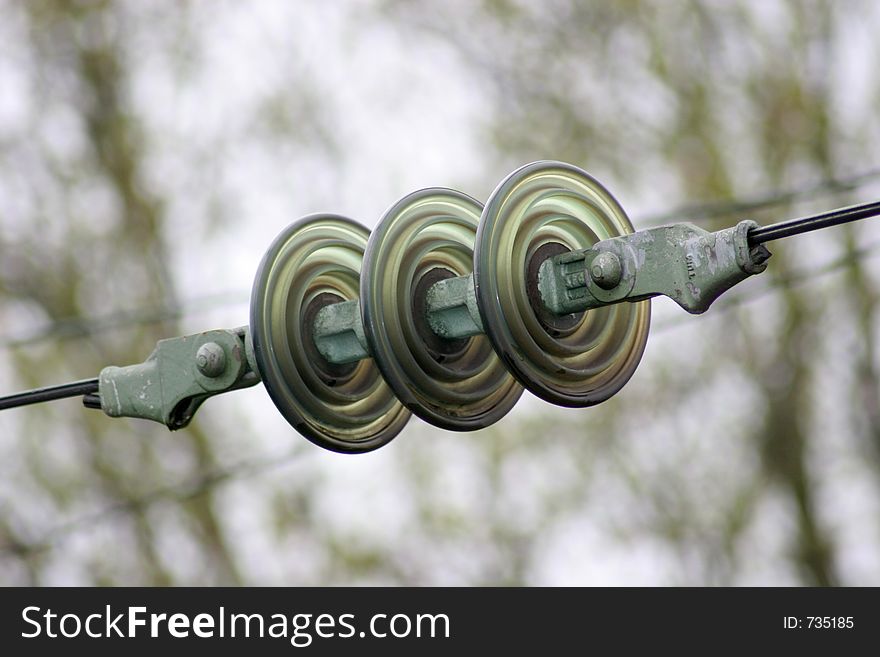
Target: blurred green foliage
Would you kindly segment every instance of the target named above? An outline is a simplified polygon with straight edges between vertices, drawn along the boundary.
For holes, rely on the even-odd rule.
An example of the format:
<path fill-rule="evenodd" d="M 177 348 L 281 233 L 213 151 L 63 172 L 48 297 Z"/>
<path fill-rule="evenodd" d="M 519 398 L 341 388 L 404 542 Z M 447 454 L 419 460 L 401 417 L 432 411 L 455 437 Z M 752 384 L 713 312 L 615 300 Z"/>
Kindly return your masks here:
<path fill-rule="evenodd" d="M 593 410 L 575 412 L 535 405 L 476 435 L 450 435 L 413 423 L 385 454 L 340 463 L 336 455 L 318 455 L 295 435 L 284 458 L 260 449 L 265 420 L 231 412 L 234 422 L 203 419 L 173 435 L 146 423 L 114 420 L 62 403 L 3 418 L 0 497 L 0 582 L 113 584 L 366 583 L 438 584 L 631 583 L 712 584 L 764 583 L 847 584 L 880 583 L 880 565 L 859 566 L 862 553 L 878 553 L 877 487 L 880 483 L 880 376 L 876 343 L 877 274 L 855 253 L 876 230 L 853 225 L 813 240 L 776 246 L 768 278 L 813 265 L 816 250 L 848 262 L 833 279 L 781 286 L 765 299 L 651 338 L 644 367 L 620 396 Z M 733 199 L 873 167 L 878 143 L 877 74 L 856 64 L 877 59 L 876 48 L 864 53 L 853 36 L 880 19 L 869 2 L 608 2 L 488 0 L 468 3 L 398 2 L 346 6 L 353 34 L 366 25 L 390 27 L 410 49 L 429 43 L 449 49 L 491 112 L 480 118 L 486 176 L 470 183 L 487 191 L 502 173 L 533 159 L 561 159 L 586 167 L 646 215 L 687 202 Z M 174 71 L 180 85 L 196 84 L 200 62 L 199 38 L 223 43 L 227 33 L 212 28 L 213 13 L 186 3 L 153 7 L 131 3 L 42 1 L 0 4 L 6 46 L 0 46 L 9 92 L 26 99 L 18 121 L 0 127 L 0 324 L 23 325 L 106 315 L 110 308 L 171 307 L 181 295 L 171 254 L 185 231 L 232 231 L 244 223 L 220 174 L 225 160 L 263 149 L 290 158 L 307 151 L 326 164 L 346 157 L 322 111 L 331 101 L 316 90 L 322 73 L 290 58 L 290 79 L 268 79 L 266 93 L 238 129 L 189 153 L 185 135 L 160 140 L 146 127 L 154 111 L 135 83 L 135 72 L 153 60 Z M 17 389 L 86 376 L 105 366 L 143 360 L 156 340 L 182 330 L 172 318 L 114 333 L 7 348 L 5 384 Z M 176 149 L 187 152 L 189 193 L 206 213 L 202 227 L 172 225 L 175 188 L 150 173 L 150 161 Z M 845 204 L 848 195 L 836 193 L 807 206 L 781 205 L 754 213 L 759 222 L 789 217 L 795 210 Z M 744 217 L 719 214 L 703 224 L 717 229 Z M 369 482 L 358 481 L 357 470 L 378 475 Z"/>

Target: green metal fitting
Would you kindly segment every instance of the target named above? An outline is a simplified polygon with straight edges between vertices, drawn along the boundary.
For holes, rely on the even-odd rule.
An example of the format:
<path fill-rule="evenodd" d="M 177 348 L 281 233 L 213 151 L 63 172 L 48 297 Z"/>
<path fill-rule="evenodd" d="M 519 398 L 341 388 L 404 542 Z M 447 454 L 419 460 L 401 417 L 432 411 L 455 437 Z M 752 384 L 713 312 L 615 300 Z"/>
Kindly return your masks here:
<path fill-rule="evenodd" d="M 553 256 L 542 263 L 538 273 L 538 288 L 542 301 L 551 312 L 561 316 L 625 301 L 638 301 L 660 295 L 668 296 L 691 314 L 703 314 L 723 292 L 752 275 L 764 271 L 770 253 L 763 245 L 749 246 L 748 233 L 758 225 L 751 221 L 743 221 L 733 227 L 712 233 L 689 223 L 679 223 L 600 241 L 588 249 Z M 473 274 L 440 280 L 428 289 L 426 301 L 428 323 L 434 333 L 443 338 L 452 340 L 484 333 L 476 301 Z M 326 305 L 316 315 L 313 328 L 315 343 L 321 354 L 332 363 L 349 363 L 370 357 L 357 300 Z"/>
<path fill-rule="evenodd" d="M 444 339 L 458 339 L 480 334 L 484 332 L 476 300 L 473 274 L 461 277 L 454 277 L 438 281 L 428 289 L 426 298 L 427 320 L 433 332 Z"/>
<path fill-rule="evenodd" d="M 316 347 L 325 359 L 334 364 L 342 364 L 354 362 L 370 357 L 362 322 L 359 302 L 354 300 L 325 305 L 316 313 L 313 328 L 313 336 Z"/>
<path fill-rule="evenodd" d="M 154 420 L 173 430 L 186 426 L 202 403 L 213 395 L 254 385 L 260 381 L 250 351 L 246 346 L 248 336 L 246 327 L 230 330 L 213 330 L 198 334 L 159 341 L 150 357 L 142 363 L 125 367 L 105 367 L 99 375 L 99 393 L 102 410 L 110 417 L 133 417 Z"/>
<path fill-rule="evenodd" d="M 737 226 L 712 233 L 688 223 L 681 223 L 642 231 L 598 242 L 589 249 L 557 255 L 542 263 L 538 276 L 538 287 L 543 303 L 554 313 L 563 315 L 624 301 L 636 301 L 660 295 L 668 296 L 691 314 L 704 313 L 722 293 L 752 275 L 764 271 L 770 253 L 763 245 L 749 246 L 748 233 L 758 225 L 751 221 L 741 221 Z"/>
<path fill-rule="evenodd" d="M 476 303 L 473 275 L 440 280 L 427 290 L 426 307 L 427 320 L 435 333 L 445 339 L 458 339 L 484 333 Z M 316 313 L 313 328 L 313 336 L 316 347 L 323 357 L 333 364 L 351 363 L 370 357 L 360 312 L 359 301 L 353 300 L 326 305 Z"/>

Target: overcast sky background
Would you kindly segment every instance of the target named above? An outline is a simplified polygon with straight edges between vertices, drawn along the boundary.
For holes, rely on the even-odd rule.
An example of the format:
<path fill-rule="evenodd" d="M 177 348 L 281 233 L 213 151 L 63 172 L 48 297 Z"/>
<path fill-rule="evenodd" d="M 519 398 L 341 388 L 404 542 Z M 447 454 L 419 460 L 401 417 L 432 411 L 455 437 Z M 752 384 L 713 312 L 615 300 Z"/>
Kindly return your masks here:
<path fill-rule="evenodd" d="M 165 239 L 170 250 L 187 332 L 247 324 L 250 285 L 263 252 L 285 225 L 311 212 L 346 214 L 372 228 L 386 208 L 407 193 L 426 186 L 456 187 L 483 201 L 514 165 L 487 149 L 486 123 L 498 119 L 492 93 L 452 45 L 381 19 L 370 2 L 276 2 L 191 4 L 187 32 L 156 28 L 132 30 L 127 54 L 134 65 L 129 93 L 145 119 L 148 180 L 169 202 Z M 279 540 L 266 501 L 290 481 L 309 482 L 316 498 L 311 520 L 356 543 L 418 551 L 433 566 L 421 584 L 465 584 L 496 555 L 478 540 L 444 547 L 420 533 L 410 481 L 401 470 L 404 457 L 423 446 L 424 460 L 439 473 L 429 493 L 465 515 L 483 504 L 500 504 L 527 527 L 539 525 L 531 495 L 553 491 L 556 480 L 579 476 L 562 456 L 553 472 L 523 461 L 510 466 L 504 500 L 487 500 L 482 455 L 467 444 L 523 424 L 533 431 L 563 432 L 590 425 L 591 411 L 554 408 L 526 395 L 508 417 L 487 432 L 456 434 L 437 430 L 414 418 L 394 443 L 376 452 L 349 458 L 307 444 L 279 415 L 261 386 L 209 400 L 199 413 L 208 426 L 226 428 L 220 451 L 225 464 L 260 463 L 257 474 L 224 484 L 217 498 L 249 584 L 313 583 L 324 561 L 319 540 L 301 534 Z M 689 363 L 713 357 L 704 327 L 726 322 L 724 313 L 689 319 L 667 299 L 653 303 L 655 328 L 641 366 L 616 403 L 635 406 L 622 436 L 634 472 L 695 461 L 711 465 L 681 477 L 706 478 L 704 514 L 712 522 L 712 473 L 733 461 L 747 472 L 755 458 L 736 438 L 751 420 L 738 411 L 762 404 L 733 372 L 682 403 L 670 422 L 653 423 L 653 409 L 635 408 L 674 369 L 687 378 Z M 661 539 L 637 529 L 640 501 L 599 463 L 581 509 L 548 528 L 529 564 L 527 583 L 538 585 L 602 584 L 645 585 L 700 581 L 699 567 L 687 572 L 687 558 Z M 848 440 L 840 399 L 830 390 L 824 416 L 830 441 L 815 458 L 821 470 L 820 510 L 838 538 L 842 572 L 851 583 L 880 584 L 880 504 L 874 478 L 861 464 L 858 451 L 833 447 Z M 741 584 L 797 584 L 786 554 L 792 511 L 787 500 L 769 494 L 743 541 L 755 564 L 736 579 Z M 0 30 L 0 140 L 11 139 L 35 112 L 20 31 L 8 6 Z M 836 110 L 844 117 L 868 112 L 874 97 L 860 93 L 875 61 L 864 56 L 878 23 L 877 12 L 851 24 L 834 83 L 853 91 Z M 608 171 L 594 171 L 637 221 L 689 201 L 661 171 L 654 182 L 615 179 Z M 165 559 L 185 581 L 199 552 L 171 522 L 161 531 Z M 0 307 L 0 340 L 29 334 L 47 321 L 28 308 Z M 98 236 L 119 209 L 97 189 L 82 199 Z M 816 235 L 801 239 L 805 260 L 818 267 L 840 256 L 840 247 Z M 60 107 L 50 115 L 59 151 L 78 148 L 74 119 Z M 48 582 L 69 585 L 83 580 L 77 559 L 59 558 L 48 569 Z M 22 434 L 14 411 L 0 415 L 0 453 L 11 454 Z M 10 240 L 17 234 L 14 188 L 0 184 L 3 234 Z M 102 530 L 100 524 L 64 539 L 65 554 L 89 553 Z M 286 127 L 302 141 L 275 140 L 265 126 L 283 130 L 289 104 L 306 109 L 304 122 Z M 764 337 L 776 340 L 772 298 L 753 303 L 755 315 L 768 316 Z M 1 355 L 0 383 L 8 392 L 22 387 Z M 728 427 L 726 434 L 690 438 L 710 414 L 712 427 Z M 743 295 L 760 293 L 765 283 L 753 279 L 736 290 Z M 161 9 L 130 9 L 161 26 Z M 859 233 L 867 244 L 880 239 L 874 223 Z M 749 5 L 772 21 L 774 2 Z M 835 353 L 825 353 L 829 379 L 835 377 Z M 832 274 L 814 283 L 831 288 L 842 280 Z M 39 373 L 44 384 L 59 382 L 56 371 Z M 877 185 L 861 190 L 866 201 L 880 194 Z M 218 306 L 203 301 L 218 294 L 227 300 Z M 847 332 L 828 315 L 828 330 Z M 4 500 L 17 493 L 0 483 Z M 802 205 L 804 211 L 825 208 L 819 203 Z M 768 190 L 756 178 L 752 193 Z M 73 378 L 93 377 L 98 372 L 77 372 Z M 130 308 L 106 308 L 108 314 Z"/>

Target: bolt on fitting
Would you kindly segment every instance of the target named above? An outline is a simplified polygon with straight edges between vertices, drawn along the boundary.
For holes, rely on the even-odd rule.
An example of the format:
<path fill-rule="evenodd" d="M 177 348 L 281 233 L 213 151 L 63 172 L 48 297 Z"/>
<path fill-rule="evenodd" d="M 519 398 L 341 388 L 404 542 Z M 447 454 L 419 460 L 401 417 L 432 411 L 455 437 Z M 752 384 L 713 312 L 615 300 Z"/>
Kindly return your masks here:
<path fill-rule="evenodd" d="M 622 267 L 619 258 L 613 253 L 605 251 L 597 255 L 593 260 L 589 269 L 592 280 L 601 288 L 607 290 L 611 290 L 620 283 L 622 275 Z"/>
<path fill-rule="evenodd" d="M 215 342 L 207 342 L 198 349 L 196 356 L 196 364 L 200 373 L 210 378 L 215 378 L 223 374 L 226 368 L 226 356 L 222 347 Z"/>

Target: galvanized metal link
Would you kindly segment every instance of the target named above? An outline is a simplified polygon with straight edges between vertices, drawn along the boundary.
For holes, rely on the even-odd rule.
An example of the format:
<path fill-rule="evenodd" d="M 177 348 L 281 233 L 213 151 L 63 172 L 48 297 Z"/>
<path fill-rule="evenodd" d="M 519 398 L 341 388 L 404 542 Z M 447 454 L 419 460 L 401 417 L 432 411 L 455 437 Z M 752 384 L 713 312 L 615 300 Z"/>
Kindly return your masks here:
<path fill-rule="evenodd" d="M 668 296 L 691 314 L 704 313 L 722 293 L 744 279 L 765 269 L 770 253 L 763 245 L 750 244 L 748 235 L 758 224 L 744 220 L 733 227 L 712 233 L 686 222 L 642 231 L 600 241 L 587 249 L 560 254 L 543 261 L 538 272 L 538 285 L 541 301 L 552 313 L 562 316 L 625 301 L 638 301 L 660 295 Z M 451 340 L 482 334 L 484 330 L 476 299 L 473 274 L 440 280 L 428 289 L 426 301 L 428 325 L 437 336 Z M 349 363 L 370 357 L 357 300 L 327 305 L 317 313 L 313 328 L 315 343 L 321 354 L 331 363 Z"/>
<path fill-rule="evenodd" d="M 642 231 L 598 242 L 591 248 L 554 256 L 543 263 L 539 270 L 538 285 L 543 303 L 553 312 L 561 315 L 626 301 L 637 301 L 660 295 L 668 296 L 691 314 L 704 313 L 722 293 L 752 275 L 764 271 L 770 252 L 762 245 L 751 245 L 748 233 L 758 225 L 753 221 L 743 221 L 733 227 L 712 233 L 688 223 L 682 223 Z"/>
<path fill-rule="evenodd" d="M 453 340 L 481 334 L 483 330 L 477 305 L 472 275 L 448 278 L 437 282 L 427 290 L 426 313 L 429 325 L 436 334 L 444 339 Z M 371 357 L 364 332 L 359 301 L 353 300 L 326 305 L 316 313 L 313 328 L 313 339 L 318 350 L 325 359 L 334 364 L 345 364 Z"/>
<path fill-rule="evenodd" d="M 432 331 L 442 338 L 453 340 L 480 334 L 484 332 L 477 305 L 473 278 L 472 274 L 467 276 L 450 278 L 436 282 L 427 292 L 427 318 Z"/>
<path fill-rule="evenodd" d="M 318 350 L 324 358 L 331 363 L 338 364 L 352 363 L 370 357 L 364 332 L 359 301 L 351 300 L 326 305 L 316 313 L 313 328 L 313 339 Z"/>
<path fill-rule="evenodd" d="M 187 426 L 200 405 L 210 396 L 254 385 L 260 380 L 246 349 L 247 328 L 230 330 L 213 330 L 198 334 L 159 341 L 153 353 L 142 363 L 125 367 L 106 367 L 101 371 L 98 382 L 101 409 L 110 417 L 133 417 L 154 420 L 173 430 Z"/>

